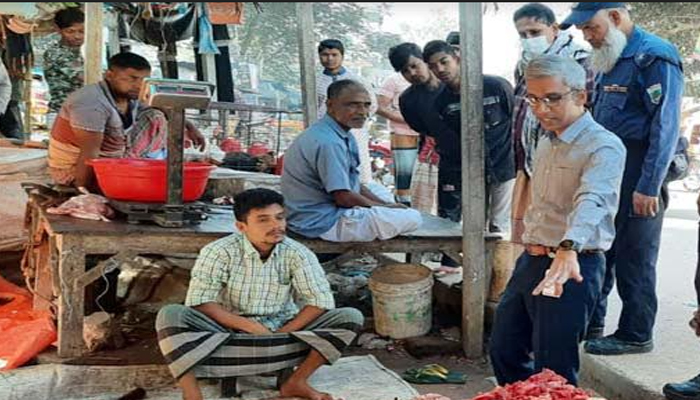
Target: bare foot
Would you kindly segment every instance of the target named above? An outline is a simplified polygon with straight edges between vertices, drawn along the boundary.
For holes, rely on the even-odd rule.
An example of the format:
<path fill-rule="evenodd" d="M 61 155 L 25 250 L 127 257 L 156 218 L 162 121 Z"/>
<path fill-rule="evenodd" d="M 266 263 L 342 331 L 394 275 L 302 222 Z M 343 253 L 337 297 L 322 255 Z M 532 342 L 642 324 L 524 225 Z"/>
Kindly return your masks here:
<path fill-rule="evenodd" d="M 281 397 L 297 397 L 312 400 L 334 400 L 331 394 L 319 392 L 312 388 L 308 383 L 290 380 L 287 380 L 280 388 L 280 393 Z"/>

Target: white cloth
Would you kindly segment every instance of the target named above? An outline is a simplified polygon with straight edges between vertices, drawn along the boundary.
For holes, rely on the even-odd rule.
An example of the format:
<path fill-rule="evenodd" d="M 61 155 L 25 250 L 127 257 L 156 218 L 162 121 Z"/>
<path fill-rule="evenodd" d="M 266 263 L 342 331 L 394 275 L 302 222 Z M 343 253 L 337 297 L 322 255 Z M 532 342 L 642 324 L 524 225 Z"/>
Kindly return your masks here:
<path fill-rule="evenodd" d="M 381 207 L 355 207 L 344 211 L 337 222 L 326 232 L 319 237 L 324 240 L 335 242 L 369 242 L 377 239 L 386 240 L 416 230 L 422 222 L 422 218 L 420 212 L 414 209 Z M 393 194 L 385 187 L 377 183 L 373 182 L 364 186 L 380 199 L 388 203 L 393 203 Z"/>
<path fill-rule="evenodd" d="M 386 203 L 395 203 L 393 192 L 385 186 L 375 181 L 373 181 L 366 184 L 365 183 L 365 187 L 380 199 Z"/>
<path fill-rule="evenodd" d="M 488 210 L 489 228 L 497 228 L 499 232 L 506 233 L 510 231 L 511 223 L 511 208 L 515 179 L 504 182 L 494 182 L 488 186 L 489 205 Z"/>
<path fill-rule="evenodd" d="M 0 59 L 0 115 L 4 114 L 6 111 L 12 95 L 12 83 L 4 63 Z"/>
<path fill-rule="evenodd" d="M 344 211 L 340 218 L 329 231 L 319 237 L 324 240 L 335 242 L 369 242 L 377 239 L 386 240 L 416 230 L 423 220 L 419 211 L 412 209 L 402 209 L 377 206 L 378 207 L 357 207 Z"/>

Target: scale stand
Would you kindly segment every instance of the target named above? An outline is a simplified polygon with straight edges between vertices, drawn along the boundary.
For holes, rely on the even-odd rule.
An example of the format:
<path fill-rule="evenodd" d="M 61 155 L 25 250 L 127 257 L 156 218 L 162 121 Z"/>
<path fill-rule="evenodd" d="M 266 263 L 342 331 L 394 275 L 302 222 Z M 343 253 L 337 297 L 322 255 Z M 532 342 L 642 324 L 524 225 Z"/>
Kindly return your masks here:
<path fill-rule="evenodd" d="M 126 215 L 128 224 L 137 224 L 143 222 L 153 222 L 163 227 L 170 227 L 175 228 L 180 227 L 184 224 L 198 224 L 208 219 L 208 208 L 205 203 L 200 202 L 186 203 L 181 206 L 173 206 L 165 204 L 155 203 L 142 203 L 111 200 L 110 205 L 116 210 Z"/>
<path fill-rule="evenodd" d="M 167 191 L 166 204 L 149 204 L 145 208 L 143 203 L 132 203 L 125 208 L 135 210 L 131 214 L 130 221 L 150 220 L 164 227 L 181 227 L 187 223 L 198 222 L 206 219 L 206 207 L 192 205 L 200 203 L 183 204 L 183 175 L 184 147 L 183 143 L 185 127 L 185 109 L 196 109 L 203 110 L 208 108 L 215 86 L 207 82 L 149 78 L 144 81 L 141 96 L 141 101 L 148 105 L 164 111 L 168 118 L 167 171 Z"/>

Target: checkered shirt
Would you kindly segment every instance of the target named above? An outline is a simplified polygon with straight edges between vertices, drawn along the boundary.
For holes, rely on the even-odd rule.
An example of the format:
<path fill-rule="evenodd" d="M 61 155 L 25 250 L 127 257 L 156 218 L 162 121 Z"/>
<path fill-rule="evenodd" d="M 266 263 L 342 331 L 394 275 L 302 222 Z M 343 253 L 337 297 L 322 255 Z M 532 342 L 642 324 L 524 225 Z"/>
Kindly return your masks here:
<path fill-rule="evenodd" d="M 309 305 L 324 309 L 333 309 L 335 305 L 332 293 L 324 272 L 315 255 L 305 247 L 292 239 L 286 238 L 274 248 L 269 258 L 263 263 L 258 252 L 242 233 L 235 233 L 209 244 L 202 249 L 191 273 L 191 279 L 185 303 L 188 306 L 195 306 L 210 302 L 216 302 L 233 312 L 259 322 L 274 332 L 298 314 L 300 306 Z"/>

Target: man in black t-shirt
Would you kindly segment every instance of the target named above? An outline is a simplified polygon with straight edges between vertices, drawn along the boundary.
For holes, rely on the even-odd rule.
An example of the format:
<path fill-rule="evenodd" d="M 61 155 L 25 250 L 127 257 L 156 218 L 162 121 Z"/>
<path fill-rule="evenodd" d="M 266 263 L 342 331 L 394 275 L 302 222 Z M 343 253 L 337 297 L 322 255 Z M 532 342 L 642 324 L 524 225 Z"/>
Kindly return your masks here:
<path fill-rule="evenodd" d="M 434 75 L 430 71 L 422 58 L 422 50 L 415 43 L 403 43 L 392 48 L 389 54 L 390 61 L 395 70 L 400 73 L 412 85 L 402 93 L 399 99 L 399 105 L 401 113 L 409 127 L 421 134 L 421 142 L 425 140 L 425 136 L 430 136 L 434 138 L 443 133 L 447 128 L 433 107 L 435 99 L 444 87 L 443 83 Z"/>
<path fill-rule="evenodd" d="M 442 165 L 439 154 L 441 150 L 437 148 L 437 142 L 447 142 L 437 138 L 450 134 L 450 130 L 442 120 L 434 107 L 435 99 L 445 86 L 429 69 L 427 65 L 423 60 L 421 48 L 413 43 L 403 43 L 390 49 L 389 56 L 392 67 L 401 74 L 412 85 L 402 93 L 399 99 L 399 109 L 409 127 L 420 134 L 420 142 L 417 168 L 414 174 L 412 184 L 412 207 L 425 212 L 433 212 L 435 205 L 435 174 L 435 164 Z M 438 272 L 458 272 L 453 269 L 459 265 L 447 256 L 443 254 L 441 264 L 449 268 L 439 269 Z M 446 215 L 441 210 L 438 202 L 438 213 L 442 216 Z M 424 171 L 419 171 L 418 167 L 423 167 Z"/>
<path fill-rule="evenodd" d="M 511 131 L 513 96 L 512 86 L 505 80 L 496 76 L 484 75 L 483 99 L 485 152 L 488 216 L 488 232 L 496 234 L 503 234 L 510 229 L 510 208 L 515 171 Z M 460 59 L 457 50 L 445 41 L 430 41 L 425 48 L 422 56 L 432 72 L 446 85 L 436 98 L 434 108 L 448 128 L 446 133 L 438 136 L 438 147 L 441 158 L 438 199 L 442 211 L 441 215 L 458 222 L 461 218 L 461 150 Z"/>

